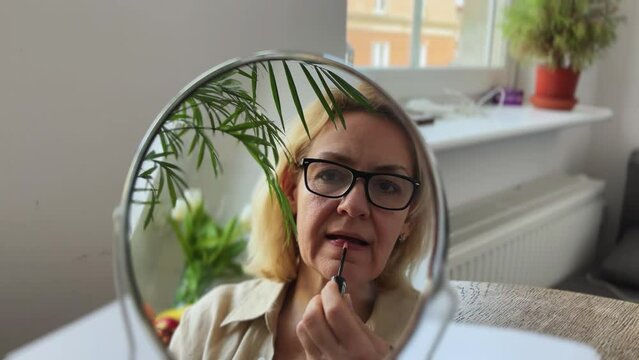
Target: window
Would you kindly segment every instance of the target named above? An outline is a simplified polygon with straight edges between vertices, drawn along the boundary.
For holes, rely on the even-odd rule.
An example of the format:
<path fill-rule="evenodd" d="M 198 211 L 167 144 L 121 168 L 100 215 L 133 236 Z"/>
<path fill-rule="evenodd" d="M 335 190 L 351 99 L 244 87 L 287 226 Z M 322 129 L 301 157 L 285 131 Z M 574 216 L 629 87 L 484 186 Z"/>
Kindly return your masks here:
<path fill-rule="evenodd" d="M 383 67 L 388 67 L 390 62 L 389 63 L 390 57 L 390 46 L 389 42 L 373 42 L 372 44 L 371 55 L 372 53 L 371 63 L 373 66 L 378 68 Z"/>
<path fill-rule="evenodd" d="M 426 67 L 428 64 L 428 43 L 422 43 L 421 46 L 420 50 L 419 65 L 421 67 Z"/>
<path fill-rule="evenodd" d="M 386 4 L 387 6 L 386 0 L 375 0 L 375 4 L 374 11 L 376 14 L 384 14 L 386 11 Z"/>
<path fill-rule="evenodd" d="M 503 67 L 505 62 L 505 45 L 496 25 L 507 0 L 348 0 L 347 13 L 347 43 L 353 54 L 353 64 L 358 67 L 369 67 L 420 68 L 427 64 L 430 67 Z M 383 53 L 380 42 L 392 50 L 388 56 L 389 62 L 379 61 L 378 55 Z"/>

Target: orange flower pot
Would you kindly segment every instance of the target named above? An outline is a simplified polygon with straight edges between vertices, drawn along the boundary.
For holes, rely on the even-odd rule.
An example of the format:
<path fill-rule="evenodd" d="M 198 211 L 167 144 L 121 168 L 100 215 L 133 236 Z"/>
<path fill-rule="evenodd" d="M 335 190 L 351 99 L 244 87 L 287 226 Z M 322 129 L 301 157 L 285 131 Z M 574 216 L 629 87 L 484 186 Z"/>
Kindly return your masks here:
<path fill-rule="evenodd" d="M 538 66 L 536 73 L 536 83 L 535 94 L 529 99 L 534 106 L 541 108 L 560 110 L 570 110 L 575 106 L 578 101 L 574 96 L 578 82 L 580 73 L 567 68 L 558 68 L 554 69 L 544 66 Z"/>

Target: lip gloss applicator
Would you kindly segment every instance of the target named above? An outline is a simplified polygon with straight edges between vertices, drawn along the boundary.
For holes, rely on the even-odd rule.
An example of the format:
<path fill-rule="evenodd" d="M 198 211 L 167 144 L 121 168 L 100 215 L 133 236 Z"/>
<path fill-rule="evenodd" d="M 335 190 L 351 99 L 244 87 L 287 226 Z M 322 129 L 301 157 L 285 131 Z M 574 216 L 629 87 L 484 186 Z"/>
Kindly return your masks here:
<path fill-rule="evenodd" d="M 332 276 L 331 280 L 335 281 L 337 283 L 339 290 L 342 295 L 345 293 L 346 289 L 346 281 L 342 276 L 345 260 L 348 248 L 348 242 L 344 242 L 342 250 L 341 258 L 339 267 L 337 275 Z"/>

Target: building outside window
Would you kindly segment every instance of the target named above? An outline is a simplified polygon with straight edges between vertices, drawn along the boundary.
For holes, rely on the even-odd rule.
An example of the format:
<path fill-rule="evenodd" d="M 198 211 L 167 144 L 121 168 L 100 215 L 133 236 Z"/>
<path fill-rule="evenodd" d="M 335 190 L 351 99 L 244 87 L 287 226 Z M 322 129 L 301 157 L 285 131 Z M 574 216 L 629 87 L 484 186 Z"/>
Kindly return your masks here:
<path fill-rule="evenodd" d="M 505 62 L 505 46 L 497 25 L 506 0 L 348 0 L 347 13 L 347 43 L 353 51 L 353 62 L 356 67 L 366 67 L 417 68 L 425 66 L 432 67 L 503 67 Z M 379 61 L 378 54 L 372 54 L 380 43 L 387 43 L 390 49 L 389 62 Z M 425 51 L 424 44 L 428 44 Z M 427 56 L 423 56 L 424 50 Z"/>
<path fill-rule="evenodd" d="M 371 66 L 379 68 L 388 67 L 390 63 L 390 42 L 373 42 L 371 52 L 372 57 L 371 58 Z"/>
<path fill-rule="evenodd" d="M 385 0 L 375 0 L 375 4 L 374 11 L 376 14 L 384 14 L 386 11 L 387 1 Z"/>

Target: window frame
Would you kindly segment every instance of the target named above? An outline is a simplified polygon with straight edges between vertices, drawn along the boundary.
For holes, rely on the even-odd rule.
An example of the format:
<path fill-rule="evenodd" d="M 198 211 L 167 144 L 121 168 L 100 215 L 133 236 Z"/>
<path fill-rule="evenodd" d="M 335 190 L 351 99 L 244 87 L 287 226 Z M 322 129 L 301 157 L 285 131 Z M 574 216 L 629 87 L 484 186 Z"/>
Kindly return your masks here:
<path fill-rule="evenodd" d="M 430 66 L 420 67 L 421 37 L 414 34 L 421 34 L 423 7 L 428 0 L 414 0 L 413 27 L 411 35 L 411 43 L 410 68 L 378 68 L 367 66 L 359 66 L 355 68 L 377 82 L 396 98 L 404 99 L 428 96 L 436 96 L 444 94 L 448 89 L 472 96 L 478 95 L 495 86 L 513 87 L 516 83 L 517 62 L 506 52 L 503 66 Z M 487 33 L 487 46 L 493 48 L 493 36 L 496 29 L 496 14 L 497 0 L 488 0 L 490 9 L 489 10 L 488 23 L 492 24 Z M 487 63 L 491 63 L 492 51 L 486 51 Z M 507 7 L 512 0 L 505 0 L 505 4 Z M 421 11 L 415 11 L 419 6 Z"/>
<path fill-rule="evenodd" d="M 418 67 L 421 69 L 428 67 L 428 60 L 429 46 L 429 42 L 422 42 L 420 48 Z"/>

